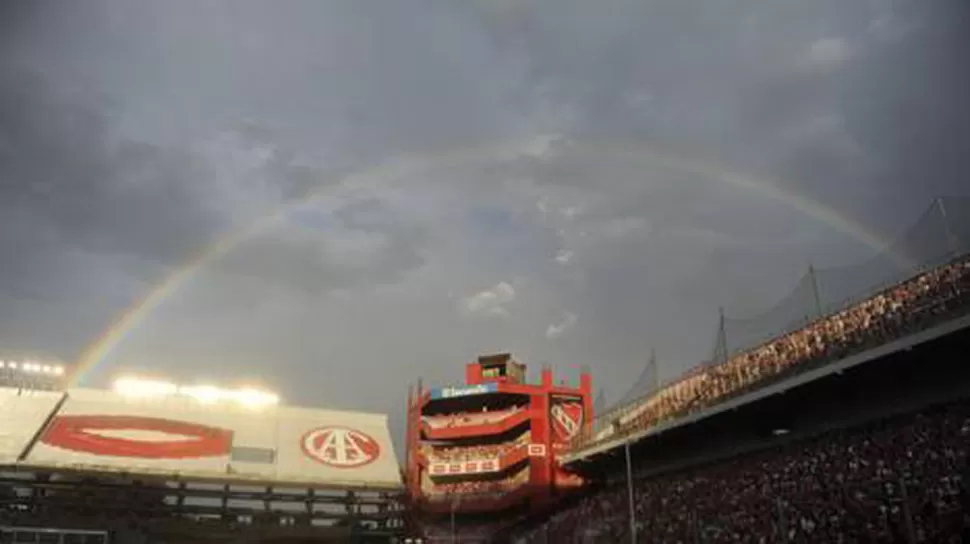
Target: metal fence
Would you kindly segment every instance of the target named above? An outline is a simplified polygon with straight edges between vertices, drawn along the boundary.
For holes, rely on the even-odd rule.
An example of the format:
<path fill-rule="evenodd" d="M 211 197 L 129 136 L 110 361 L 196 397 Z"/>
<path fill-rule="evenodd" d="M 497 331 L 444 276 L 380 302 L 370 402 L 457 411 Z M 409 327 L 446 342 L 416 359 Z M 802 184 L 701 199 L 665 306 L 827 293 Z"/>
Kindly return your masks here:
<path fill-rule="evenodd" d="M 822 316 L 834 313 L 921 272 L 941 265 L 955 257 L 970 251 L 970 197 L 942 197 L 936 199 L 913 225 L 884 250 L 860 263 L 828 268 L 809 267 L 790 292 L 771 308 L 757 315 L 733 318 L 728 312 L 721 314 L 710 361 L 720 362 L 732 354 L 747 350 L 771 339 L 800 328 Z"/>
<path fill-rule="evenodd" d="M 750 350 L 859 303 L 888 288 L 926 271 L 940 266 L 970 252 L 970 197 L 942 197 L 934 200 L 913 226 L 881 252 L 858 264 L 828 268 L 809 267 L 790 292 L 771 308 L 757 315 L 741 318 L 731 317 L 728 311 L 721 308 L 710 357 L 693 368 L 696 372 L 726 362 L 733 356 Z M 656 360 L 652 357 L 651 362 L 631 389 L 612 407 L 596 415 L 589 431 L 582 433 L 573 446 L 578 448 L 595 441 L 620 421 L 656 399 L 655 393 L 684 380 L 682 376 L 661 384 L 657 383 Z"/>
<path fill-rule="evenodd" d="M 0 544 L 12 543 L 65 544 L 108 544 L 110 541 L 108 531 L 102 531 L 31 527 L 7 526 L 0 526 Z"/>

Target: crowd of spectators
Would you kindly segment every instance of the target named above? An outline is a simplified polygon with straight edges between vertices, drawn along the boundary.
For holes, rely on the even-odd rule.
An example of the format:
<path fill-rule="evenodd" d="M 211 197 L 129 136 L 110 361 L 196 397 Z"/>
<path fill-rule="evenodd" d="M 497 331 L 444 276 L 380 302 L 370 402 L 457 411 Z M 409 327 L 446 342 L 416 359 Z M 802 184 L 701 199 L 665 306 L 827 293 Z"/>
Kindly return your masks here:
<path fill-rule="evenodd" d="M 529 443 L 530 434 L 526 431 L 516 439 L 498 444 L 474 445 L 442 446 L 437 447 L 425 446 L 425 452 L 432 462 L 437 461 L 453 462 L 498 459 L 506 453 L 516 448 L 521 447 Z"/>
<path fill-rule="evenodd" d="M 885 420 L 856 429 L 832 432 L 772 449 L 690 469 L 653 476 L 634 476 L 634 504 L 638 542 L 768 543 L 917 542 L 958 543 L 968 528 L 963 512 L 970 512 L 970 497 L 967 492 L 970 445 L 970 401 L 965 400 Z M 630 530 L 626 482 L 619 481 L 558 514 L 514 540 L 519 543 L 553 543 L 618 542 L 628 540 Z"/>
<path fill-rule="evenodd" d="M 489 459 L 497 459 L 512 446 L 509 444 L 495 444 L 491 445 L 463 446 L 433 448 L 431 451 L 431 459 L 434 461 L 446 461 L 450 462 Z"/>
<path fill-rule="evenodd" d="M 513 476 L 498 480 L 465 480 L 454 482 L 443 482 L 435 484 L 432 489 L 432 493 L 436 495 L 445 495 L 455 497 L 467 495 L 500 494 L 516 489 L 526 482 L 527 482 L 529 474 L 527 470 L 523 470 Z"/>
<path fill-rule="evenodd" d="M 476 544 L 485 543 L 490 541 L 490 535 L 495 532 L 496 527 L 494 523 L 470 523 L 466 521 L 456 528 L 455 534 L 449 524 L 435 526 L 433 525 L 426 525 L 423 527 L 424 541 L 429 544 L 437 544 L 441 543 L 450 544 L 453 542 L 460 542 L 464 544 Z"/>
<path fill-rule="evenodd" d="M 508 488 L 508 483 L 505 481 L 479 481 L 466 481 L 443 483 L 437 484 L 434 488 L 434 492 L 438 494 L 455 495 L 481 494 L 502 492 Z"/>
<path fill-rule="evenodd" d="M 970 308 L 970 258 L 964 258 L 928 271 L 883 291 L 872 297 L 748 351 L 736 354 L 719 364 L 699 367 L 681 379 L 663 388 L 646 398 L 606 415 L 592 435 L 580 437 L 576 446 L 583 447 L 598 441 L 627 435 L 668 420 L 701 410 L 771 382 L 862 351 L 934 325 Z"/>
<path fill-rule="evenodd" d="M 426 423 L 434 428 L 444 428 L 468 426 L 481 425 L 493 423 L 500 421 L 523 410 L 523 406 L 515 406 L 510 409 L 495 411 L 469 412 L 443 415 L 427 416 L 423 418 Z"/>

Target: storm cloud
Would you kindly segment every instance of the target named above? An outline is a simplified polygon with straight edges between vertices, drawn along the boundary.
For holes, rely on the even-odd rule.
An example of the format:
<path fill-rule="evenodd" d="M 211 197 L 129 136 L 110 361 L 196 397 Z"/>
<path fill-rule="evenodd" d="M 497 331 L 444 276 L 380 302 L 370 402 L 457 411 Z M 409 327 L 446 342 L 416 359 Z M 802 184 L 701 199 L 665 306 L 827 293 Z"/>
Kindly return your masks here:
<path fill-rule="evenodd" d="M 510 349 L 534 367 L 549 362 L 568 375 L 586 363 L 612 399 L 621 397 L 656 347 L 660 378 L 669 378 L 709 356 L 720 305 L 731 315 L 755 315 L 788 294 L 811 263 L 821 267 L 853 263 L 879 250 L 860 230 L 887 241 L 905 230 L 938 194 L 970 195 L 970 71 L 967 67 L 967 9 L 962 1 L 849 0 L 785 3 L 757 0 L 666 2 L 615 0 L 597 3 L 556 0 L 441 2 L 141 2 L 102 0 L 83 4 L 13 1 L 3 6 L 0 46 L 0 341 L 12 350 L 52 352 L 71 362 L 144 296 L 168 284 L 164 297 L 113 346 L 91 383 L 103 384 L 120 369 L 152 369 L 181 380 L 256 377 L 293 402 L 400 413 L 408 381 L 452 382 L 461 379 L 460 364 L 480 353 Z M 189 270 L 176 286 L 165 279 Z"/>

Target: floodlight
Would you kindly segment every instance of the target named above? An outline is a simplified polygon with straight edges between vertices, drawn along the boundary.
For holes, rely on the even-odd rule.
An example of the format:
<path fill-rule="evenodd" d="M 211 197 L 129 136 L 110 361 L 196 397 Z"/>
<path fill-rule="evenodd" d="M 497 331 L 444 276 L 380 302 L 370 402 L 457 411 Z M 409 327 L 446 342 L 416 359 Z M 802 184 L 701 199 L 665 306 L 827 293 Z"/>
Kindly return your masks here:
<path fill-rule="evenodd" d="M 52 372 L 53 371 L 51 366 L 49 365 L 43 365 L 42 368 L 42 372 L 46 374 L 51 374 Z"/>
<path fill-rule="evenodd" d="M 16 370 L 18 367 L 17 363 L 13 361 L 9 361 L 8 364 L 8 368 Z"/>
<path fill-rule="evenodd" d="M 178 388 L 178 392 L 183 395 L 190 396 L 203 403 L 214 403 L 225 397 L 225 392 L 217 387 L 208 385 L 199 385 L 195 386 L 182 386 Z"/>
<path fill-rule="evenodd" d="M 251 388 L 245 388 L 234 392 L 233 397 L 242 404 L 249 407 L 261 407 L 269 405 L 274 405 L 279 403 L 279 397 L 275 394 Z"/>
<path fill-rule="evenodd" d="M 192 398 L 198 402 L 206 404 L 211 404 L 222 401 L 236 402 L 245 406 L 253 408 L 258 408 L 279 404 L 279 398 L 276 394 L 251 387 L 246 387 L 236 390 L 220 388 L 216 386 L 206 384 L 198 385 L 179 385 L 165 381 L 151 380 L 134 377 L 124 377 L 115 381 L 113 389 L 118 393 L 126 396 L 139 397 L 156 397 L 178 395 Z M 50 372 L 61 376 L 66 370 L 60 365 L 51 367 Z"/>
<path fill-rule="evenodd" d="M 176 385 L 169 382 L 136 378 L 120 378 L 114 382 L 113 388 L 115 392 L 125 396 L 136 397 L 154 397 L 165 396 L 175 394 L 178 390 Z"/>
<path fill-rule="evenodd" d="M 63 376 L 65 372 L 64 366 L 58 365 L 54 367 L 53 368 L 53 374 L 57 376 Z"/>

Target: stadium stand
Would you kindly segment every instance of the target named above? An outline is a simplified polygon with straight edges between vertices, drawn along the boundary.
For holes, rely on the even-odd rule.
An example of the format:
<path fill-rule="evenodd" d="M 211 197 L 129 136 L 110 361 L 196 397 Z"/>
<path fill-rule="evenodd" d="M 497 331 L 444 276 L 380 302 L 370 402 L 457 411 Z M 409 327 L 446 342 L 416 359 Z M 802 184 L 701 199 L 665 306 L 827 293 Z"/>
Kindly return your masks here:
<path fill-rule="evenodd" d="M 466 413 L 437 416 L 428 416 L 423 419 L 427 424 L 434 428 L 473 426 L 497 422 L 522 411 L 524 408 L 520 406 L 516 406 L 511 409 L 498 411 L 485 411 L 478 413 L 470 414 Z"/>
<path fill-rule="evenodd" d="M 638 521 L 636 526 L 640 542 L 884 542 L 909 541 L 909 533 L 919 542 L 960 542 L 964 524 L 963 513 L 970 505 L 964 478 L 970 450 L 970 401 L 963 400 L 880 421 L 850 430 L 829 432 L 812 439 L 687 470 L 652 476 L 636 476 L 634 503 Z M 519 538 L 516 542 L 598 542 L 628 539 L 627 488 L 621 481 L 552 517 L 548 522 Z"/>
<path fill-rule="evenodd" d="M 807 326 L 733 356 L 723 363 L 699 367 L 685 377 L 661 389 L 655 394 L 626 406 L 599 420 L 591 435 L 582 436 L 573 447 L 586 448 L 598 442 L 633 434 L 668 420 L 699 411 L 749 391 L 886 343 L 890 340 L 932 327 L 965 312 L 970 299 L 970 257 L 964 256 L 942 266 L 926 271 L 838 312 L 811 323 Z"/>
<path fill-rule="evenodd" d="M 431 460 L 448 462 L 490 459 L 497 459 L 505 454 L 530 443 L 530 435 L 524 431 L 519 437 L 511 441 L 494 444 L 487 444 L 464 446 L 436 447 L 425 446 L 423 450 Z"/>
<path fill-rule="evenodd" d="M 662 389 L 678 389 L 677 384 L 713 365 L 727 362 L 738 355 L 748 352 L 831 317 L 927 271 L 936 269 L 970 252 L 970 197 L 950 196 L 934 199 L 917 221 L 884 250 L 859 263 L 825 268 L 810 266 L 791 291 L 770 308 L 757 314 L 738 318 L 729 316 L 721 309 L 711 356 L 686 375 L 658 387 L 656 361 L 653 356 L 631 389 L 622 395 L 618 403 L 607 410 L 597 410 L 598 420 L 592 436 L 600 436 L 620 418 Z M 580 439 L 588 442 L 589 435 Z"/>
<path fill-rule="evenodd" d="M 739 334 L 743 320 L 721 318 L 713 357 L 660 388 L 643 379 L 638 395 L 625 394 L 623 404 L 600 415 L 591 431 L 579 437 L 565 457 L 570 467 L 594 483 L 540 516 L 533 516 L 492 539 L 497 542 L 696 542 L 701 543 L 756 542 L 970 542 L 970 371 L 964 357 L 970 347 L 970 211 L 965 199 L 938 199 L 921 219 L 892 249 L 859 266 L 819 271 L 811 269 L 792 294 L 766 314 L 768 320 L 748 319 L 749 335 Z M 854 296 L 866 276 L 880 279 L 864 296 Z M 782 330 L 776 334 L 763 334 L 767 323 Z M 829 301 L 820 295 L 820 288 L 838 295 Z"/>

